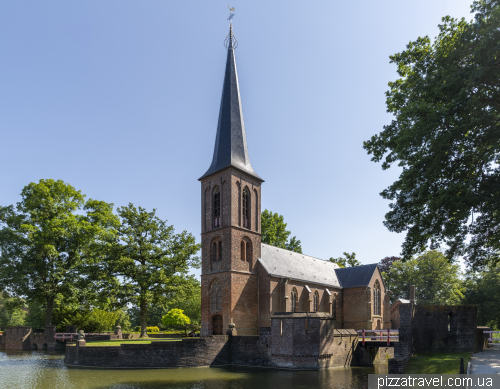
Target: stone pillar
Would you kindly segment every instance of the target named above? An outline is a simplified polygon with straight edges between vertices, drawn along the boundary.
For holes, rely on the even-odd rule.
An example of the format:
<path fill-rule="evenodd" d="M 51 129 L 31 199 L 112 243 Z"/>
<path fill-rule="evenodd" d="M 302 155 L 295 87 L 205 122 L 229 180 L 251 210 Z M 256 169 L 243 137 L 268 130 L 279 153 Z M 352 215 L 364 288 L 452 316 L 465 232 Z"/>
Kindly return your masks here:
<path fill-rule="evenodd" d="M 280 294 L 281 298 L 280 305 L 280 311 L 283 312 L 288 312 L 290 311 L 289 302 L 289 297 L 287 293 L 287 287 L 288 279 L 283 278 L 280 282 Z"/>
<path fill-rule="evenodd" d="M 122 340 L 123 338 L 122 333 L 121 326 L 116 326 L 115 329 L 114 334 L 118 336 L 117 339 Z"/>
<path fill-rule="evenodd" d="M 56 326 L 54 325 L 49 325 L 51 326 L 46 326 L 44 330 L 44 334 L 46 339 L 46 341 L 54 341 L 55 336 L 56 332 Z"/>
<path fill-rule="evenodd" d="M 82 339 L 83 340 L 77 340 L 76 342 L 76 346 L 77 348 L 81 347 L 85 347 L 86 345 L 86 340 Z"/>

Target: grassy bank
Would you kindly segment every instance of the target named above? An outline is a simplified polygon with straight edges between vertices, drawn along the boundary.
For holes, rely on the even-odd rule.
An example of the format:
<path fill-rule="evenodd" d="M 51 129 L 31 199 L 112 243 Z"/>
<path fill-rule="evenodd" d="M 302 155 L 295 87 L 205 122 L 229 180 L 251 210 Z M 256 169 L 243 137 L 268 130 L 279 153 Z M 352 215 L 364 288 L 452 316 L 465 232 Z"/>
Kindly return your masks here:
<path fill-rule="evenodd" d="M 122 344 L 150 344 L 153 340 L 154 342 L 163 341 L 181 341 L 181 338 L 152 338 L 148 339 L 142 339 L 120 340 L 113 340 L 99 341 L 95 341 L 87 342 L 87 346 L 118 346 Z"/>
<path fill-rule="evenodd" d="M 467 364 L 471 358 L 471 352 L 445 353 L 432 353 L 419 353 L 410 359 L 405 374 L 459 374 L 460 368 L 460 358 L 464 358 L 464 366 L 467 370 Z"/>

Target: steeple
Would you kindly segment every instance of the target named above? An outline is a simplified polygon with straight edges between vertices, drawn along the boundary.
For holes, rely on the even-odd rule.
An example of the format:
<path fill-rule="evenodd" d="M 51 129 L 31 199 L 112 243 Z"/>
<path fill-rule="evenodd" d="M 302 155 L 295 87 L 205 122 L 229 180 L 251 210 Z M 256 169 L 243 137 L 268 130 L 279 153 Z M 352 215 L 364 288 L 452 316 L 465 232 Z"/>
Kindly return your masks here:
<path fill-rule="evenodd" d="M 213 157 L 212 163 L 210 167 L 200 180 L 210 175 L 229 167 L 233 167 L 261 181 L 263 181 L 255 172 L 251 165 L 247 145 L 239 87 L 236 64 L 235 55 L 234 51 L 237 46 L 237 42 L 233 34 L 231 23 L 229 34 L 226 39 L 227 58 L 218 124 Z"/>

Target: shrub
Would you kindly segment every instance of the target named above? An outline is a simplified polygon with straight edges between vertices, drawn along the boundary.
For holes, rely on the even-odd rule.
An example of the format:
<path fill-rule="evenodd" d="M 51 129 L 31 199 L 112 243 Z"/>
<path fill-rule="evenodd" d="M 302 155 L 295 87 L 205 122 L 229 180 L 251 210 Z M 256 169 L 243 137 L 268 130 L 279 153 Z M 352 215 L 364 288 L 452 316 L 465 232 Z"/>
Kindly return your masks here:
<path fill-rule="evenodd" d="M 159 327 L 155 326 L 150 326 L 152 327 L 147 327 L 147 332 L 158 332 L 160 331 Z"/>
<path fill-rule="evenodd" d="M 134 328 L 134 332 L 140 332 L 141 330 L 141 326 L 135 326 Z"/>
<path fill-rule="evenodd" d="M 163 316 L 162 321 L 163 324 L 168 327 L 183 327 L 186 335 L 187 335 L 187 327 L 191 324 L 191 320 L 187 316 L 183 314 L 183 310 L 179 309 L 172 309 L 166 314 L 168 315 Z"/>

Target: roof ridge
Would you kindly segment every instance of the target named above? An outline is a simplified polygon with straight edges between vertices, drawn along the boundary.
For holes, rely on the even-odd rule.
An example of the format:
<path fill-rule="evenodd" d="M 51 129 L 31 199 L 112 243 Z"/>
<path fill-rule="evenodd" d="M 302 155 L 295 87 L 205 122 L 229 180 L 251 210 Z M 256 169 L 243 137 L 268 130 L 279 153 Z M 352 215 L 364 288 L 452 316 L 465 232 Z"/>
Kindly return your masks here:
<path fill-rule="evenodd" d="M 261 242 L 261 245 L 264 245 L 281 250 L 290 252 L 298 255 L 302 255 L 310 258 L 319 260 L 330 264 L 338 266 L 338 265 L 328 260 L 326 260 L 316 257 L 302 253 L 299 253 L 291 250 L 285 249 L 275 246 L 264 243 Z"/>
<path fill-rule="evenodd" d="M 378 263 L 374 263 L 370 264 L 366 264 L 350 267 L 339 267 L 339 270 L 346 269 L 351 269 L 367 266 L 378 266 Z"/>

